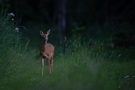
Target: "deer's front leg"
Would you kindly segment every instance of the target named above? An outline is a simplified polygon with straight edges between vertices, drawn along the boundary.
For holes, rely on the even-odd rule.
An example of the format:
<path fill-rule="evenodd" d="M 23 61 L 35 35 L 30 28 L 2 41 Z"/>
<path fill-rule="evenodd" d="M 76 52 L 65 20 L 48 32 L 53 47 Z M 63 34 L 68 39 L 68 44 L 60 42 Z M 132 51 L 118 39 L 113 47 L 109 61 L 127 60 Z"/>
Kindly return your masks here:
<path fill-rule="evenodd" d="M 43 77 L 44 69 L 44 59 L 42 57 L 42 75 Z"/>

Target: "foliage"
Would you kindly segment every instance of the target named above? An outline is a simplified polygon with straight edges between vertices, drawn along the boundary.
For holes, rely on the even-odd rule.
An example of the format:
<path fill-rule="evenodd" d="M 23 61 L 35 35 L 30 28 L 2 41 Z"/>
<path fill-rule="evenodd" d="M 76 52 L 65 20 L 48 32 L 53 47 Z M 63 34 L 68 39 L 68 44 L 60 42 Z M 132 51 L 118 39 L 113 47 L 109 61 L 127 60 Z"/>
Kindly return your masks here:
<path fill-rule="evenodd" d="M 65 54 L 61 53 L 61 46 L 54 43 L 55 42 L 59 42 L 55 37 L 56 34 L 51 35 L 54 37 L 48 39 L 53 41 L 55 38 L 57 41 L 52 42 L 55 46 L 55 47 L 54 70 L 52 74 L 49 74 L 47 66 L 47 60 L 45 60 L 45 74 L 42 78 L 41 71 L 41 62 L 39 54 L 39 49 L 38 44 L 41 42 L 38 37 L 39 33 L 38 33 L 37 29 L 45 29 L 49 28 L 43 25 L 40 26 L 32 25 L 28 27 L 27 26 L 28 32 L 22 31 L 27 36 L 29 35 L 30 40 L 35 39 L 30 42 L 30 47 L 25 48 L 26 42 L 22 42 L 23 37 L 21 32 L 16 32 L 15 29 L 14 22 L 10 21 L 10 17 L 5 16 L 1 16 L 0 19 L 0 42 L 2 43 L 0 46 L 1 51 L 0 52 L 0 90 L 46 90 L 44 89 L 51 90 L 60 90 L 58 89 L 65 90 L 91 90 L 89 89 L 96 90 L 134 90 L 135 70 L 134 68 L 135 64 L 135 58 L 134 54 L 135 52 L 134 47 L 130 48 L 110 48 L 106 47 L 107 38 L 102 40 L 99 36 L 97 39 L 90 38 L 82 43 L 82 39 L 80 35 L 86 28 L 78 27 L 77 30 L 79 38 L 75 35 L 74 39 L 67 39 L 65 47 Z M 96 29 L 100 30 L 105 29 L 97 24 L 97 29 L 96 26 L 91 27 L 91 29 L 96 30 Z M 114 26 L 106 23 L 107 30 Z M 33 43 L 36 43 L 37 45 L 32 46 Z M 84 32 L 84 36 L 86 36 Z"/>
<path fill-rule="evenodd" d="M 8 13 L 3 10 L 0 14 L 0 67 L 1 65 L 0 70 L 0 80 L 5 80 L 9 79 L 7 77 L 11 78 L 10 77 L 10 75 L 14 73 L 14 69 L 13 69 L 11 64 L 13 64 L 10 62 L 16 58 L 15 56 L 17 52 L 13 51 L 15 50 L 18 49 L 16 50 L 21 50 L 22 46 L 24 47 L 24 44 L 21 42 L 25 39 L 23 38 L 21 33 L 17 27 L 15 27 L 14 22 L 14 14 L 12 13 L 6 14 Z M 27 48 L 22 48 L 25 49 Z"/>
<path fill-rule="evenodd" d="M 37 49 L 32 49 L 27 51 L 21 50 L 21 52 L 17 50 L 9 49 L 10 53 L 9 54 L 9 58 L 10 56 L 11 60 L 8 65 L 8 67 L 6 65 L 4 68 L 10 67 L 8 71 L 9 75 L 10 76 L 6 76 L 0 75 L 7 78 L 3 79 L 2 77 L 1 89 L 8 90 L 8 89 L 13 90 L 17 89 L 24 90 L 34 90 L 32 89 L 38 90 L 42 90 L 46 89 L 51 90 L 56 90 L 60 89 L 69 90 L 69 89 L 74 90 L 80 90 L 84 89 L 87 90 L 91 89 L 98 90 L 116 90 L 126 88 L 128 88 L 128 90 L 132 90 L 133 87 L 134 89 L 134 84 L 132 83 L 135 78 L 131 79 L 133 80 L 129 80 L 123 79 L 127 76 L 132 76 L 133 78 L 135 74 L 134 71 L 135 60 L 132 58 L 127 57 L 131 54 L 124 54 L 124 52 L 127 53 L 131 53 L 131 50 L 122 49 L 118 52 L 119 49 L 109 51 L 104 48 L 102 44 L 100 44 L 97 42 L 94 47 L 88 47 L 82 46 L 77 44 L 75 47 L 79 47 L 78 49 L 70 48 L 68 49 L 73 49 L 75 50 L 63 54 L 58 51 L 55 53 L 58 53 L 54 60 L 54 70 L 52 74 L 49 74 L 47 67 L 47 61 L 45 61 L 45 74 L 42 78 L 41 71 L 41 64 L 39 54 L 39 50 Z M 5 60 L 8 58 L 5 58 L 5 54 L 3 54 L 1 59 Z M 55 48 L 59 48 L 58 46 Z M 121 56 L 118 55 L 121 54 Z"/>
<path fill-rule="evenodd" d="M 1 43 L 0 47 L 1 47 L 16 46 L 20 44 L 20 39 L 21 37 L 19 32 L 14 29 L 16 28 L 13 21 L 11 20 L 13 20 L 13 16 L 11 16 L 6 13 L 5 14 L 1 13 L 0 16 L 0 43 Z"/>

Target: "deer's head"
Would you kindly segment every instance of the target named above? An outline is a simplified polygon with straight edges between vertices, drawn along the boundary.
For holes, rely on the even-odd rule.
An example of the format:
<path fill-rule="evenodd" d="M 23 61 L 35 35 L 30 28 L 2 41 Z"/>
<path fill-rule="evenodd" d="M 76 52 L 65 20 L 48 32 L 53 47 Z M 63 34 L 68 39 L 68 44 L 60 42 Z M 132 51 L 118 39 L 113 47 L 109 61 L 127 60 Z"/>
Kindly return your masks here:
<path fill-rule="evenodd" d="M 47 43 L 48 39 L 48 35 L 50 34 L 50 28 L 44 35 L 43 31 L 40 31 L 40 35 L 44 38 Z"/>

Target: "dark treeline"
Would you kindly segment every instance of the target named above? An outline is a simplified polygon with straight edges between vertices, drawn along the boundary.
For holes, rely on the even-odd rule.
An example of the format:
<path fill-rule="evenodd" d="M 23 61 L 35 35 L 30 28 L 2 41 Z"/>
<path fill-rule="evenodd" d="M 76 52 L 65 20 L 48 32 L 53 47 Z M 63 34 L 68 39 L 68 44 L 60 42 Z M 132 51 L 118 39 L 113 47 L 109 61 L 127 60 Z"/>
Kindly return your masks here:
<path fill-rule="evenodd" d="M 133 0 L 77 0 L 79 1 L 71 0 L 31 0 L 2 0 L 1 3 L 1 7 L 3 7 L 7 8 L 10 12 L 14 12 L 16 15 L 17 20 L 18 18 L 22 17 L 24 21 L 33 20 L 42 20 L 47 23 L 56 23 L 59 10 L 58 10 L 61 5 L 63 1 L 65 2 L 66 10 L 65 14 L 68 20 L 70 18 L 72 21 L 79 22 L 86 24 L 86 23 L 101 22 L 101 23 L 109 19 L 116 19 L 120 22 L 126 21 L 130 22 L 134 22 L 135 20 L 135 1 Z M 62 9 L 64 9 L 63 7 Z"/>
<path fill-rule="evenodd" d="M 122 27 L 118 26 L 119 23 L 128 23 L 128 27 L 132 26 L 131 27 L 130 29 L 132 28 L 131 33 L 135 32 L 134 31 L 133 28 L 135 28 L 134 26 L 135 18 L 135 1 L 133 0 L 76 0 L 78 1 L 74 0 L 1 0 L 0 2 L 0 6 L 3 8 L 8 10 L 8 12 L 12 12 L 15 13 L 15 20 L 17 21 L 21 21 L 21 23 L 24 23 L 29 21 L 33 21 L 45 23 L 52 25 L 57 26 L 61 33 L 61 40 L 63 41 L 67 33 L 71 32 L 71 28 L 72 29 L 73 29 L 73 24 L 75 29 L 76 26 L 80 27 L 78 29 L 80 30 L 76 31 L 75 32 L 75 33 L 80 32 L 81 34 L 81 27 L 79 26 L 83 26 L 86 28 L 82 28 L 83 30 L 87 28 L 86 34 L 87 33 L 86 37 L 90 37 L 88 33 L 90 33 L 88 29 L 91 26 L 95 24 L 102 25 L 99 27 L 104 28 L 104 29 L 100 31 L 105 32 L 105 29 L 110 32 L 111 31 L 116 31 Z M 104 23 L 108 22 L 106 21 L 113 21 L 113 24 L 116 26 L 105 27 Z M 100 30 L 98 29 L 94 31 L 98 32 Z M 131 38 L 135 36 L 133 33 L 131 37 Z M 72 30 L 72 34 L 74 31 Z"/>

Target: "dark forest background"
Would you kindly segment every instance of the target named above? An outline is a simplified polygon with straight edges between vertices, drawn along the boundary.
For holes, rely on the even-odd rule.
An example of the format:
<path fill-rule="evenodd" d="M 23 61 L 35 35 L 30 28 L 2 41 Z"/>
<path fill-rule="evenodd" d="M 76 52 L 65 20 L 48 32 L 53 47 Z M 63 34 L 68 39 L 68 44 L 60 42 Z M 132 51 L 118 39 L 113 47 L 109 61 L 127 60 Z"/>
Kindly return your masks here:
<path fill-rule="evenodd" d="M 11 12 L 15 13 L 16 17 L 17 20 L 21 18 L 24 22 L 27 21 L 32 20 L 39 21 L 43 21 L 46 23 L 56 23 L 60 12 L 65 11 L 63 12 L 66 17 L 67 20 L 70 20 L 69 19 L 75 22 L 80 22 L 84 24 L 84 25 L 90 23 L 102 23 L 109 19 L 113 20 L 117 20 L 117 22 L 131 22 L 133 23 L 135 19 L 134 17 L 135 11 L 134 13 L 135 7 L 134 5 L 135 1 L 133 0 L 111 0 L 80 0 L 76 1 L 68 0 L 32 0 L 34 1 L 28 0 L 1 0 L 1 7 L 8 9 L 9 12 Z"/>
<path fill-rule="evenodd" d="M 81 33 L 81 30 L 76 31 L 73 31 L 73 27 L 85 27 L 84 31 L 82 32 L 90 33 L 95 32 L 95 33 L 99 32 L 104 33 L 109 32 L 113 32 L 120 31 L 119 29 L 121 24 L 128 26 L 130 27 L 124 31 L 129 31 L 133 34 L 134 30 L 129 29 L 130 28 L 134 29 L 135 15 L 135 1 L 133 0 L 86 0 L 77 0 L 79 1 L 71 0 L 32 0 L 34 1 L 28 0 L 1 0 L 0 5 L 2 8 L 7 9 L 8 12 L 13 12 L 15 15 L 15 20 L 17 25 L 20 24 L 25 25 L 25 23 L 30 22 L 43 23 L 44 25 L 48 24 L 52 26 L 52 27 L 55 26 L 60 30 L 61 34 L 61 39 L 65 37 L 63 36 L 79 33 Z M 101 30 L 94 30 L 90 29 L 92 25 L 93 26 L 95 26 L 98 25 L 97 27 L 99 27 L 104 28 Z M 105 30 L 105 28 L 108 28 L 107 24 L 112 25 L 114 26 L 110 28 Z"/>
<path fill-rule="evenodd" d="M 135 18 L 135 0 L 0 0 L 0 90 L 134 90 L 135 88 L 134 84 L 135 80 Z M 40 48 L 43 44 L 43 39 L 40 35 L 40 30 L 44 32 L 50 29 L 51 30 L 48 38 L 48 42 L 54 45 L 55 49 L 54 62 L 54 70 L 51 75 L 48 71 L 47 60 L 45 60 L 45 73 L 43 77 L 41 74 L 41 63 Z"/>

